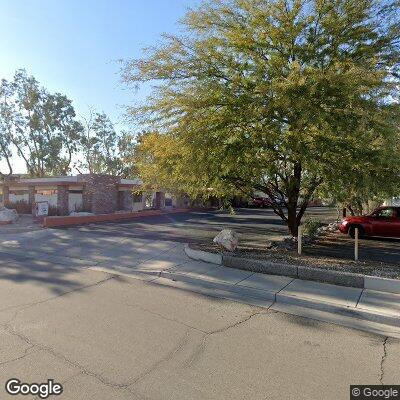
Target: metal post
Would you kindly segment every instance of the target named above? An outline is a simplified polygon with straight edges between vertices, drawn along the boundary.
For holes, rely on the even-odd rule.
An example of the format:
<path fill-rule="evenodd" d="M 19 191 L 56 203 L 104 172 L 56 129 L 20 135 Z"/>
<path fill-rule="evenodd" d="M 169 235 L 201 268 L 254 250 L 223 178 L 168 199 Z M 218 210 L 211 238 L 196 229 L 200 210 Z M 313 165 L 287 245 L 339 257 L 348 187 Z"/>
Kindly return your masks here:
<path fill-rule="evenodd" d="M 357 228 L 355 228 L 355 242 L 354 257 L 355 261 L 358 261 L 359 253 L 359 229 Z"/>
<path fill-rule="evenodd" d="M 297 237 L 298 245 L 298 255 L 301 255 L 302 253 L 302 226 L 298 226 L 298 239 Z"/>

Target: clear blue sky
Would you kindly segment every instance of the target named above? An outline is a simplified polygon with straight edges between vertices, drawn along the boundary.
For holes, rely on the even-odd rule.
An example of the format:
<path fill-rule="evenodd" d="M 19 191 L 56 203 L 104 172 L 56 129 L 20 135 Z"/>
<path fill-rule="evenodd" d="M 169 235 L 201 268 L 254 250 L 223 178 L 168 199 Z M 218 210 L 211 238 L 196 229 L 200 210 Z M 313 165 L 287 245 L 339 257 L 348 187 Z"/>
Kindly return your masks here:
<path fill-rule="evenodd" d="M 163 32 L 177 32 L 179 28 L 177 22 L 185 13 L 188 8 L 199 3 L 195 0 L 0 0 L 0 24 L 1 28 L 0 45 L 0 78 L 10 79 L 17 68 L 24 68 L 38 79 L 40 83 L 51 91 L 57 91 L 65 94 L 72 99 L 78 113 L 87 113 L 89 106 L 107 113 L 116 122 L 120 121 L 123 113 L 122 106 L 127 105 L 136 97 L 144 97 L 143 91 L 135 95 L 127 90 L 120 82 L 118 60 L 140 56 L 142 47 L 156 43 Z"/>

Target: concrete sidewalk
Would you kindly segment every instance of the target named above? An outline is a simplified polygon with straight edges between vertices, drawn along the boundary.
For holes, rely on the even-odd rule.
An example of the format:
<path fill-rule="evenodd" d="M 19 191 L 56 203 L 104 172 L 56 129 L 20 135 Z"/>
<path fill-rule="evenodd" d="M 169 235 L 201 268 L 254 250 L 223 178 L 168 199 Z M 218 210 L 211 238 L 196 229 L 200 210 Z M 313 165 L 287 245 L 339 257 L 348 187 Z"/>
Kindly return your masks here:
<path fill-rule="evenodd" d="M 400 295 L 396 294 L 334 285 L 296 279 L 281 276 L 261 274 L 238 270 L 197 261 L 190 261 L 185 264 L 161 271 L 161 276 L 152 282 L 209 295 L 233 300 L 268 308 L 287 313 L 334 323 L 388 336 L 400 338 Z"/>

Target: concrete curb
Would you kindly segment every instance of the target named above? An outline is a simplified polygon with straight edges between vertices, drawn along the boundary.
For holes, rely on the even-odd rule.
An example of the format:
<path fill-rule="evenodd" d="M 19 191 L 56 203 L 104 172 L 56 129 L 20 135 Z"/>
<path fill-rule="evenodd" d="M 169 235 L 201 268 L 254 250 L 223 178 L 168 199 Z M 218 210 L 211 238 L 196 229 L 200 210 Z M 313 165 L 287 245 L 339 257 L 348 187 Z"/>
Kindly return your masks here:
<path fill-rule="evenodd" d="M 202 261 L 213 264 L 221 265 L 222 263 L 222 255 L 204 251 L 192 249 L 190 248 L 189 244 L 185 244 L 184 250 L 187 256 L 192 259 Z"/>
<path fill-rule="evenodd" d="M 388 292 L 398 294 L 400 294 L 400 280 L 384 278 L 367 276 L 364 276 L 364 288 L 366 289 L 378 291 Z"/>
<path fill-rule="evenodd" d="M 227 267 L 241 269 L 253 272 L 256 272 L 274 275 L 280 275 L 292 277 L 297 279 L 297 267 L 292 265 L 281 263 L 283 264 L 273 263 L 271 262 L 228 256 L 223 255 L 222 258 L 222 265 Z"/>
<path fill-rule="evenodd" d="M 217 254 L 200 250 L 192 249 L 188 243 L 185 247 L 185 253 L 190 258 L 228 267 L 245 270 L 258 273 L 262 273 L 274 275 L 288 276 L 289 277 L 326 283 L 343 286 L 353 287 L 384 292 L 395 293 L 400 294 L 400 280 L 368 276 L 360 274 L 321 269 L 303 266 L 244 258 Z"/>

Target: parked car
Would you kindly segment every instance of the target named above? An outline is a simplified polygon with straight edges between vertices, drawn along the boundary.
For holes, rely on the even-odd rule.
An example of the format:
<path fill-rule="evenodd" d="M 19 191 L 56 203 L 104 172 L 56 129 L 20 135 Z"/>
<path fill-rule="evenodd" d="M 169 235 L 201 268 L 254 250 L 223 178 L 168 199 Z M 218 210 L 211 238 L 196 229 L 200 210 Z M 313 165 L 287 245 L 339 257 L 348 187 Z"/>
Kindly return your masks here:
<path fill-rule="evenodd" d="M 258 197 L 257 198 L 253 198 L 250 203 L 252 207 L 267 207 L 271 205 L 271 204 L 269 200 L 270 199 Z"/>
<path fill-rule="evenodd" d="M 272 206 L 272 202 L 269 198 L 259 197 L 255 197 L 257 198 L 253 198 L 249 203 L 250 206 L 255 207 L 262 207 L 260 208 L 266 207 L 270 207 Z M 284 205 L 283 201 L 279 199 L 275 199 L 275 200 L 277 204 L 282 206 Z"/>
<path fill-rule="evenodd" d="M 363 216 L 351 216 L 343 219 L 338 229 L 343 233 L 348 234 L 354 239 L 355 234 L 355 228 L 359 228 L 359 237 L 368 236 L 393 237 L 400 238 L 400 207 L 379 207 L 370 214 Z"/>

